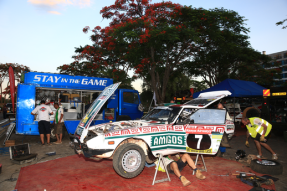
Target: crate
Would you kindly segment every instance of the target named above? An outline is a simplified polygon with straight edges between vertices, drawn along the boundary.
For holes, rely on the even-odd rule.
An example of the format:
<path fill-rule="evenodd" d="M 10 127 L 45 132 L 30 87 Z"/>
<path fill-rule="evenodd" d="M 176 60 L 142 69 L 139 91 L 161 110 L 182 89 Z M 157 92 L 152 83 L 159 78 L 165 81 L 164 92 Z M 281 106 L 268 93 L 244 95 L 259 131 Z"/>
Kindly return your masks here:
<path fill-rule="evenodd" d="M 32 154 L 30 153 L 30 149 L 29 144 L 21 144 L 23 145 L 18 145 L 12 146 L 9 148 L 10 156 L 10 158 L 14 164 L 22 164 L 26 163 L 31 162 L 37 159 L 37 154 Z"/>
<path fill-rule="evenodd" d="M 5 143 L 5 147 L 8 147 L 16 145 L 15 144 L 15 140 L 7 140 Z"/>

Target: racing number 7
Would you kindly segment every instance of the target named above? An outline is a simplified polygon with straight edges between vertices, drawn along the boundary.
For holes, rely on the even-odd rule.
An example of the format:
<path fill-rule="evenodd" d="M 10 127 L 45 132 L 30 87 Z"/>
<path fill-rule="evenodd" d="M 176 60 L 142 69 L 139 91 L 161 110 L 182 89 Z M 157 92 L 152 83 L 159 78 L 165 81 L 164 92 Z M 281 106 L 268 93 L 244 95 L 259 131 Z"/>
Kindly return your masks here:
<path fill-rule="evenodd" d="M 195 139 L 198 139 L 197 145 L 197 149 L 200 149 L 201 139 L 202 141 L 203 135 L 195 135 Z"/>

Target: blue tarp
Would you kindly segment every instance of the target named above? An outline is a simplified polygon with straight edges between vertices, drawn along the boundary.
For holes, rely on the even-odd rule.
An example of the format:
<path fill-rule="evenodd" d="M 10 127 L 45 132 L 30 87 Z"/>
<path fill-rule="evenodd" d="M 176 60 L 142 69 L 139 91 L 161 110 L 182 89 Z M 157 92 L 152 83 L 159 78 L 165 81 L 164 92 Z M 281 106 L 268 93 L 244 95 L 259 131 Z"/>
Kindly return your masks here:
<path fill-rule="evenodd" d="M 263 96 L 263 89 L 267 89 L 263 87 L 255 83 L 256 82 L 237 80 L 231 79 L 227 79 L 212 87 L 207 89 L 200 92 L 196 92 L 193 94 L 193 98 L 197 98 L 198 97 L 200 93 L 214 91 L 227 90 L 231 92 L 233 94 L 228 97 L 250 97 Z"/>

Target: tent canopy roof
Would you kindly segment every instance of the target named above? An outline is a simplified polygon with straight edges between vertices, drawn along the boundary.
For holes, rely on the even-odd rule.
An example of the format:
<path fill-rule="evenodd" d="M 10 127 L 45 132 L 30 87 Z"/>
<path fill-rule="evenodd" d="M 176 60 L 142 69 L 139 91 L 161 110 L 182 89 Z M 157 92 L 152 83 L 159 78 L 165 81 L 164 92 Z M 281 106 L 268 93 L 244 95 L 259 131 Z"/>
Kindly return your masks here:
<path fill-rule="evenodd" d="M 200 93 L 212 91 L 218 91 L 227 90 L 231 92 L 232 94 L 229 96 L 227 97 L 250 97 L 263 96 L 263 89 L 267 89 L 262 86 L 259 85 L 254 82 L 248 81 L 239 80 L 231 79 L 227 79 L 214 86 L 200 92 L 196 92 L 193 94 L 193 98 L 197 98 Z"/>

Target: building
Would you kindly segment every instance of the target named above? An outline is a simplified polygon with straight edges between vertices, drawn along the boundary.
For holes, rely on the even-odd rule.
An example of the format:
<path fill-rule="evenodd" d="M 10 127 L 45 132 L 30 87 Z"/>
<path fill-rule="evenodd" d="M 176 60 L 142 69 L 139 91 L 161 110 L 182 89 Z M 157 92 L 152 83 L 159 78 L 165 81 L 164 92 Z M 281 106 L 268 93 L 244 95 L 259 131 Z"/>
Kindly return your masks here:
<path fill-rule="evenodd" d="M 276 86 L 280 86 L 285 83 L 287 82 L 287 50 L 279 52 L 276 53 L 268 54 L 267 55 L 269 56 L 276 62 L 280 63 L 280 68 L 282 71 L 281 75 L 281 79 L 276 80 L 276 81 L 274 85 Z M 263 54 L 265 54 L 265 51 L 263 51 Z M 273 62 L 272 64 L 274 64 Z"/>

